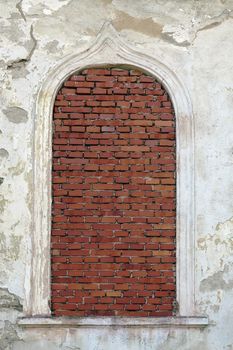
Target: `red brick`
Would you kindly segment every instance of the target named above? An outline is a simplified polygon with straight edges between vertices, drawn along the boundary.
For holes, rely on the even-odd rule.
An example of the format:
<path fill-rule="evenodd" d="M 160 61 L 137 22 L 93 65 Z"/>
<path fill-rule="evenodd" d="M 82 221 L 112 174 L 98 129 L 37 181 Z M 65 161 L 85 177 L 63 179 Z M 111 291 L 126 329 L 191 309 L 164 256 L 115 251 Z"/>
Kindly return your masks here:
<path fill-rule="evenodd" d="M 154 77 L 145 74 L 136 69 L 115 68 L 89 68 L 72 76 L 64 82 L 55 100 L 54 115 L 52 189 L 53 196 L 52 213 L 51 253 L 52 283 L 52 311 L 55 316 L 164 316 L 172 316 L 175 297 L 175 244 L 176 202 L 175 184 L 175 120 L 172 104 L 167 93 Z"/>

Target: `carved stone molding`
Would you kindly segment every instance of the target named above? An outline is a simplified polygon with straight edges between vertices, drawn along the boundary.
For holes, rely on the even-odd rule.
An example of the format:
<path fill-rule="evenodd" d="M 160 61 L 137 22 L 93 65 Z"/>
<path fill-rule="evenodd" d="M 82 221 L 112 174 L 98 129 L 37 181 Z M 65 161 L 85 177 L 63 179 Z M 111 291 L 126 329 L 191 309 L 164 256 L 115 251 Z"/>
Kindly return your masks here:
<path fill-rule="evenodd" d="M 132 47 L 124 42 L 110 23 L 106 23 L 91 46 L 87 49 L 64 58 L 47 76 L 39 92 L 35 107 L 34 144 L 34 216 L 32 238 L 32 262 L 28 269 L 27 276 L 31 276 L 30 283 L 26 282 L 26 292 L 25 315 L 31 316 L 36 315 L 50 316 L 49 302 L 50 298 L 50 251 L 51 207 L 51 168 L 52 150 L 51 146 L 52 126 L 52 114 L 55 97 L 63 81 L 69 76 L 77 71 L 87 67 L 110 65 L 125 65 L 137 67 L 156 77 L 165 87 L 171 98 L 175 109 L 177 138 L 177 299 L 179 307 L 178 316 L 195 316 L 194 304 L 195 300 L 194 272 L 195 260 L 194 197 L 194 139 L 192 105 L 187 90 L 174 72 L 162 62 L 143 53 L 135 51 Z"/>

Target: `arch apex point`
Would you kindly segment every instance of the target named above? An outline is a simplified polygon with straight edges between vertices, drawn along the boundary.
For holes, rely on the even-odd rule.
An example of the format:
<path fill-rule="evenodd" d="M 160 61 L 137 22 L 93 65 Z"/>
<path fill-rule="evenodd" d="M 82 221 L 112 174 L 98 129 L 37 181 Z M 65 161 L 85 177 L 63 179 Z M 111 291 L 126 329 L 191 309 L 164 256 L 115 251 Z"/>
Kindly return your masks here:
<path fill-rule="evenodd" d="M 119 34 L 115 27 L 114 26 L 111 20 L 108 20 L 104 22 L 97 35 L 97 41 L 99 40 L 103 40 L 103 41 L 109 38 L 115 37 L 113 38 L 120 40 Z"/>

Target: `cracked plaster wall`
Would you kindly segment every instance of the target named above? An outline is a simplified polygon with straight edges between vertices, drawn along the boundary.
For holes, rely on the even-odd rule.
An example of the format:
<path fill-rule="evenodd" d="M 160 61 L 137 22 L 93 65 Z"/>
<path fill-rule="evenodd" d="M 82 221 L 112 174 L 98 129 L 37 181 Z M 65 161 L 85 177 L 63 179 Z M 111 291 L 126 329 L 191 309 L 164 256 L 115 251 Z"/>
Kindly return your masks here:
<path fill-rule="evenodd" d="M 233 201 L 233 124 L 232 120 L 233 100 L 233 4 L 232 0 L 98 0 L 7 0 L 0 0 L 0 98 L 1 102 L 0 117 L 0 262 L 0 349 L 19 350 L 39 349 L 90 350 L 120 349 L 125 350 L 150 349 L 209 350 L 233 350 Z M 22 330 L 15 323 L 18 316 L 22 314 L 25 292 L 25 266 L 30 263 L 30 241 L 32 226 L 32 179 L 33 109 L 38 90 L 48 73 L 64 56 L 86 47 L 91 43 L 106 20 L 111 20 L 123 39 L 139 50 L 164 62 L 179 75 L 188 89 L 192 99 L 195 123 L 195 200 L 196 214 L 195 218 L 196 240 L 196 311 L 209 316 L 210 324 L 205 330 L 159 329 L 94 329 L 90 338 L 88 329 Z"/>

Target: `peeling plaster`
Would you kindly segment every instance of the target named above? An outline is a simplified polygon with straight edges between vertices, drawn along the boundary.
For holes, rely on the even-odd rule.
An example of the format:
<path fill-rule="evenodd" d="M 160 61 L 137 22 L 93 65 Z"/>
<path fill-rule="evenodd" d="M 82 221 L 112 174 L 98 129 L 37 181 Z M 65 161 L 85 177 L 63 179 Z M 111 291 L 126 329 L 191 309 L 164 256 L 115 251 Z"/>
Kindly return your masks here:
<path fill-rule="evenodd" d="M 45 14 L 47 13 L 42 10 L 48 10 L 52 11 L 49 13 L 52 13 L 53 11 L 57 11 L 67 5 L 72 0 L 50 0 L 49 2 L 47 1 L 29 0 L 24 0 L 23 3 L 23 7 L 24 13 L 31 15 L 29 16 L 34 15 L 39 12 L 38 11 L 38 10 L 43 12 L 43 14 Z"/>

